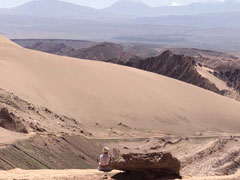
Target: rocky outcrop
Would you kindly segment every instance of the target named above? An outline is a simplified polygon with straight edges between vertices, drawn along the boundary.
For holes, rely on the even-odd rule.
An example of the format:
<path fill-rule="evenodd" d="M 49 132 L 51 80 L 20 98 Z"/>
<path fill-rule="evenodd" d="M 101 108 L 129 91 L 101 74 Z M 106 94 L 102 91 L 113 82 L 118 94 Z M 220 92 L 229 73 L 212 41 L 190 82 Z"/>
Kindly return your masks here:
<path fill-rule="evenodd" d="M 59 43 L 43 42 L 36 42 L 36 43 L 30 46 L 27 46 L 27 48 L 36 50 L 49 53 L 54 54 L 61 55 L 65 55 L 69 54 L 74 51 L 74 49 L 66 46 L 64 43 Z"/>
<path fill-rule="evenodd" d="M 226 82 L 228 86 L 233 88 L 237 91 L 240 92 L 240 69 L 238 68 L 237 68 L 230 66 L 219 66 L 221 67 L 217 67 L 215 73 L 214 71 L 215 76 L 216 76 Z"/>
<path fill-rule="evenodd" d="M 145 154 L 135 153 L 123 154 L 122 157 L 115 160 L 111 163 L 112 168 L 118 170 L 120 170 L 128 172 L 148 175 L 152 175 L 169 176 L 169 175 L 180 176 L 180 161 L 172 156 L 171 153 L 167 152 L 156 152 L 154 153 L 149 153 Z"/>
<path fill-rule="evenodd" d="M 25 133 L 29 133 L 28 132 L 26 128 L 25 125 L 21 124 L 23 123 L 17 119 L 13 113 L 9 113 L 7 108 L 1 108 L 0 111 L 0 127 L 4 128 L 11 131 L 27 134 Z"/>
<path fill-rule="evenodd" d="M 121 45 L 112 43 L 104 42 L 88 48 L 85 48 L 74 51 L 70 53 L 68 53 L 68 56 L 74 57 L 82 59 L 86 59 L 102 61 L 106 61 L 114 59 L 116 59 L 119 61 L 127 62 L 126 61 L 134 56 L 129 53 L 124 51 L 122 46 Z"/>
<path fill-rule="evenodd" d="M 216 87 L 216 85 L 212 83 L 207 79 L 201 76 L 197 71 L 195 67 L 196 66 L 196 62 L 194 58 L 182 55 L 176 55 L 171 52 L 170 50 L 164 52 L 160 55 L 155 57 L 144 59 L 137 58 L 129 60 L 125 65 L 152 72 L 163 75 L 189 83 L 200 87 L 217 93 L 221 94 L 220 90 Z"/>

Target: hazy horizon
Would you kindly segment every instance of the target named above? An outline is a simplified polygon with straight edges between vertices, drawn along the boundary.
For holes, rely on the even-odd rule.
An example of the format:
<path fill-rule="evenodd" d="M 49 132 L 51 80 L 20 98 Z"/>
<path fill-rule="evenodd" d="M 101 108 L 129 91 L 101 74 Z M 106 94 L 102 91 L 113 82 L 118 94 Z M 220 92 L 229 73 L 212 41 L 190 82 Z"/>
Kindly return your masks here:
<path fill-rule="evenodd" d="M 23 39 L 27 38 L 48 39 L 72 39 L 96 41 L 123 42 L 132 42 L 154 44 L 154 43 L 171 46 L 195 48 L 201 48 L 226 52 L 240 52 L 240 46 L 239 23 L 240 7 L 239 0 L 166 0 L 162 1 L 152 0 L 121 0 L 121 3 L 117 3 L 113 6 L 103 9 L 92 9 L 84 6 L 103 8 L 109 6 L 119 0 L 91 0 L 87 1 L 81 0 L 66 0 L 62 1 L 40 0 L 35 1 L 13 9 L 0 9 L 0 33 L 12 39 Z M 30 0 L 0 0 L 0 6 L 8 7 L 24 3 Z M 199 1 L 203 2 L 188 5 L 190 6 L 178 6 Z M 144 2 L 146 5 L 139 3 L 133 3 L 128 1 Z M 75 4 L 62 3 L 67 1 Z M 154 9 L 149 6 L 159 6 Z M 73 4 L 85 5 L 82 7 Z M 170 6 L 163 6 L 164 4 Z"/>
<path fill-rule="evenodd" d="M 193 3 L 199 2 L 210 3 L 219 3 L 227 1 L 225 0 L 165 0 L 161 1 L 155 0 L 127 0 L 130 1 L 137 1 L 142 2 L 149 6 L 153 7 L 164 6 L 182 6 L 187 5 Z M 121 0 L 100 0 L 102 1 L 96 0 L 87 0 L 89 1 L 81 0 L 59 0 L 79 5 L 99 9 L 108 7 L 117 2 Z M 37 1 L 35 0 L 0 0 L 0 8 L 13 8 L 24 4 L 31 1 Z M 237 0 L 226 0 L 229 1 L 239 1 Z"/>

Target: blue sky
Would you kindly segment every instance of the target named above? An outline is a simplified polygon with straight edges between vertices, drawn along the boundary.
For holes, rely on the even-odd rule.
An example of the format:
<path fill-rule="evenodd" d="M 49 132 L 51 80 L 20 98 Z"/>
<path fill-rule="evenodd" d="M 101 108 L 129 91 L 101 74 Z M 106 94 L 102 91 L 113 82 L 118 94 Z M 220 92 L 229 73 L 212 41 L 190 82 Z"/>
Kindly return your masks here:
<path fill-rule="evenodd" d="M 88 6 L 95 8 L 101 8 L 109 6 L 119 0 L 63 0 L 66 1 L 81 5 Z M 174 4 L 174 3 L 177 4 L 185 5 L 193 2 L 202 1 L 221 1 L 219 0 L 140 0 L 138 1 L 142 1 L 147 4 L 151 6 L 158 6 Z M 0 8 L 9 8 L 17 6 L 32 0 L 0 0 Z"/>

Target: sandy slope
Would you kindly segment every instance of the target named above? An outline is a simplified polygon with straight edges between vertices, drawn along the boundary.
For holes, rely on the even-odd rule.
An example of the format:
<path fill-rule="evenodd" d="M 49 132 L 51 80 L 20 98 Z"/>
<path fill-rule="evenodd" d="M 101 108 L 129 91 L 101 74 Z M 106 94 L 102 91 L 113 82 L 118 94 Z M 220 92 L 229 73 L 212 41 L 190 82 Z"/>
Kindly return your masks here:
<path fill-rule="evenodd" d="M 200 75 L 206 78 L 216 85 L 219 90 L 232 90 L 231 88 L 227 86 L 226 82 L 223 81 L 219 79 L 215 76 L 212 73 L 215 71 L 211 69 L 203 66 L 202 67 L 198 66 L 197 65 L 196 69 Z"/>
<path fill-rule="evenodd" d="M 42 105 L 51 109 L 61 114 L 65 114 L 73 117 L 82 123 L 91 125 L 97 122 L 102 125 L 113 127 L 121 122 L 133 128 L 153 129 L 176 134 L 191 134 L 199 131 L 214 130 L 234 132 L 238 132 L 240 128 L 240 103 L 194 86 L 172 79 L 152 73 L 117 65 L 107 63 L 83 60 L 53 55 L 21 48 L 3 37 L 0 37 L 0 87 L 14 93 L 24 99 L 36 104 Z"/>
<path fill-rule="evenodd" d="M 22 134 L 9 131 L 4 129 L 0 127 L 0 149 L 4 143 L 4 145 L 6 144 L 10 144 L 17 140 L 20 140 L 25 139 L 30 137 L 30 135 L 26 135 Z"/>
<path fill-rule="evenodd" d="M 240 97 L 239 92 L 228 86 L 227 87 L 227 83 L 213 75 L 214 70 L 203 66 L 202 67 L 198 66 L 197 65 L 196 69 L 201 76 L 207 79 L 211 82 L 215 84 L 219 90 L 226 90 L 228 91 L 224 93 L 224 96 L 240 101 Z"/>

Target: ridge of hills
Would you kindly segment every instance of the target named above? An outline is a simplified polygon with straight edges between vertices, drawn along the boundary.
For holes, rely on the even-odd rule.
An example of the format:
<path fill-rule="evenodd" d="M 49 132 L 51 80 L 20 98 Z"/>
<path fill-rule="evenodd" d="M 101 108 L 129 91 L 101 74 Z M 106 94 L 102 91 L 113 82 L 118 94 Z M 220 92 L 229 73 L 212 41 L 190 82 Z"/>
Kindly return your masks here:
<path fill-rule="evenodd" d="M 89 48 L 84 48 L 74 51 L 64 54 L 68 56 L 73 57 L 81 59 L 88 59 L 102 61 L 106 61 L 114 59 L 117 59 L 123 62 L 125 62 L 129 59 L 135 56 L 129 53 L 124 51 L 122 46 L 117 44 L 105 42 L 106 43 L 100 43 L 94 46 L 92 46 Z M 35 49 L 34 47 L 33 49 Z"/>
<path fill-rule="evenodd" d="M 209 80 L 203 77 L 198 73 L 196 69 L 197 63 L 194 58 L 182 55 L 175 55 L 170 51 L 165 51 L 160 55 L 156 57 L 152 57 L 142 60 L 136 60 L 132 59 L 125 64 L 126 65 L 132 67 L 134 67 L 148 71 L 163 75 L 189 83 L 208 90 L 221 94 L 221 91 L 217 88 L 215 84 L 210 82 Z"/>
<path fill-rule="evenodd" d="M 0 9 L 0 13 L 5 14 L 26 15 L 42 17 L 52 17 L 77 18 L 81 19 L 84 14 L 86 18 L 97 18 L 97 16 L 106 17 L 114 16 L 118 17 L 122 16 L 143 17 L 143 13 L 147 17 L 153 17 L 167 15 L 193 15 L 213 13 L 223 13 L 236 12 L 240 10 L 240 3 L 235 0 L 227 0 L 223 2 L 198 2 L 180 6 L 167 6 L 151 7 L 140 1 L 128 0 L 120 0 L 108 7 L 101 9 L 97 9 L 85 6 L 83 6 L 67 2 L 56 0 L 49 0 L 51 1 L 43 0 L 31 1 L 16 7 L 8 9 L 6 8 Z M 45 9 L 44 14 L 40 9 Z"/>
<path fill-rule="evenodd" d="M 219 71 L 220 67 L 227 65 L 233 67 L 230 69 L 235 69 L 234 66 L 240 67 L 239 58 L 230 54 L 205 50 L 181 48 L 173 48 L 155 45 L 133 44 L 118 44 L 106 42 L 89 45 L 89 42 L 85 42 L 86 45 L 80 40 L 81 45 L 75 47 L 75 49 L 69 46 L 69 47 L 64 44 L 64 40 L 58 43 L 59 40 L 34 40 L 33 39 L 30 44 L 30 40 L 14 40 L 28 48 L 45 52 L 83 59 L 87 59 L 110 62 L 123 65 L 137 68 L 160 74 L 186 82 L 214 92 L 237 100 L 240 100 L 239 89 L 234 85 L 240 79 L 236 77 L 234 83 L 228 78 L 222 78 L 216 74 L 222 74 L 224 73 Z M 66 43 L 71 45 L 71 40 L 67 40 Z M 32 43 L 32 41 L 36 43 Z"/>
<path fill-rule="evenodd" d="M 10 41 L 5 38 L 1 38 L 0 45 L 1 58 L 0 73 L 1 87 L 32 103 L 46 107 L 53 110 L 54 112 L 64 114 L 73 118 L 79 123 L 93 127 L 97 123 L 107 129 L 111 132 L 111 128 L 120 127 L 116 124 L 122 123 L 133 129 L 155 130 L 166 133 L 183 134 L 193 134 L 198 131 L 223 131 L 237 132 L 239 128 L 239 103 L 230 99 L 180 81 L 157 74 L 124 66 L 103 62 L 83 60 L 67 57 L 53 55 L 23 48 Z M 229 124 L 224 123 L 227 119 Z M 225 105 L 221 107 L 220 104 Z"/>

